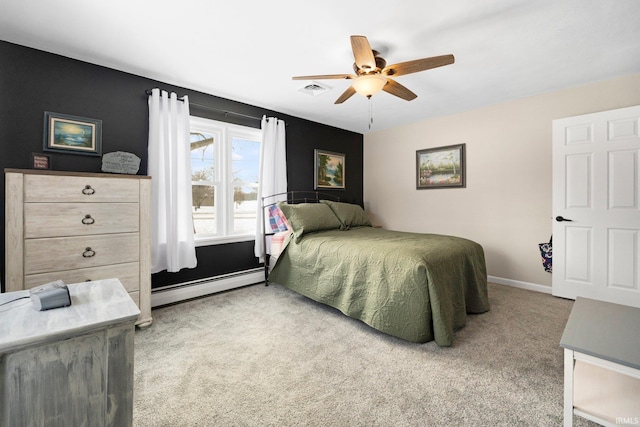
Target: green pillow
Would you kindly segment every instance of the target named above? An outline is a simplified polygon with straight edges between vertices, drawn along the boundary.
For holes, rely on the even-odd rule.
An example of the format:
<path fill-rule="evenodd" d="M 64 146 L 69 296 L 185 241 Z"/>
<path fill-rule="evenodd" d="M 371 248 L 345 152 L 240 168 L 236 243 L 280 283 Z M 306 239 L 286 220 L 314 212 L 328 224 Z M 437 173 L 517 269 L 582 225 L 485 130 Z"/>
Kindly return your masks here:
<path fill-rule="evenodd" d="M 367 214 L 360 205 L 326 200 L 321 200 L 321 203 L 328 205 L 338 218 L 342 224 L 342 229 L 348 229 L 353 227 L 368 226 L 372 226 Z"/>
<path fill-rule="evenodd" d="M 342 225 L 340 221 L 336 216 L 328 205 L 317 203 L 288 204 L 281 201 L 278 205 L 284 214 L 294 233 L 295 241 L 299 242 L 303 235 L 314 232 L 319 231 L 335 229 L 340 229 Z"/>

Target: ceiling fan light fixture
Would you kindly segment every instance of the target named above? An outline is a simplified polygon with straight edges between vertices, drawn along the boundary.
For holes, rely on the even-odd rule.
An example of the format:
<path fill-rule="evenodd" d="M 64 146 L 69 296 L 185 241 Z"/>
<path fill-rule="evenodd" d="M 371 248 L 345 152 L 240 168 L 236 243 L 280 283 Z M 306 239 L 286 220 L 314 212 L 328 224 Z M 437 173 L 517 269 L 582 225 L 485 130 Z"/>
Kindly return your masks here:
<path fill-rule="evenodd" d="M 386 60 L 380 57 L 378 52 L 372 49 L 366 37 L 352 34 L 351 39 L 352 49 L 355 61 L 353 65 L 354 74 L 338 74 L 303 76 L 293 77 L 293 80 L 340 79 L 352 80 L 352 84 L 337 98 L 334 104 L 341 104 L 357 93 L 369 99 L 375 94 L 382 90 L 390 94 L 407 101 L 414 100 L 418 96 L 407 88 L 396 81 L 390 76 L 400 76 L 419 72 L 455 63 L 455 59 L 452 54 L 406 61 L 387 66 Z M 310 85 L 306 87 L 314 88 Z"/>
<path fill-rule="evenodd" d="M 387 83 L 387 78 L 379 74 L 366 74 L 358 76 L 353 82 L 352 85 L 356 92 L 363 96 L 368 98 L 382 90 Z"/>

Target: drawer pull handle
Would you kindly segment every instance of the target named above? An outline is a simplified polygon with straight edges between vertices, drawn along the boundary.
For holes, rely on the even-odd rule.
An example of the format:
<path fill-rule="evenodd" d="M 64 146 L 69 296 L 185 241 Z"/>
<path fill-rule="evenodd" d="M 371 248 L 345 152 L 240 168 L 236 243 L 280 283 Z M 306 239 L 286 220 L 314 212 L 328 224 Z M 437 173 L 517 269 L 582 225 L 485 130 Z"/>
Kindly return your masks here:
<path fill-rule="evenodd" d="M 95 256 L 96 252 L 89 247 L 87 247 L 83 253 L 83 257 L 88 258 Z"/>
<path fill-rule="evenodd" d="M 86 225 L 90 225 L 95 223 L 95 219 L 90 216 L 92 215 L 88 214 L 82 219 L 82 223 Z"/>
<path fill-rule="evenodd" d="M 93 189 L 90 185 L 86 185 L 82 191 L 83 194 L 87 195 L 91 195 L 95 193 L 95 189 Z"/>

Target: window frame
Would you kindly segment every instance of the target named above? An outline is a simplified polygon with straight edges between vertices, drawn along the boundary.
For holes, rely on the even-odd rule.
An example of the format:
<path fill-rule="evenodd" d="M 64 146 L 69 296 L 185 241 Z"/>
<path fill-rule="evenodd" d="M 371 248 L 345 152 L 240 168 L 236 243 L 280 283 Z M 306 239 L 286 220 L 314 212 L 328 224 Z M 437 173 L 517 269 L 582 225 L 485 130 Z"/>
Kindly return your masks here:
<path fill-rule="evenodd" d="M 216 174 L 213 183 L 215 190 L 214 195 L 215 217 L 217 234 L 200 237 L 194 233 L 194 240 L 197 247 L 237 242 L 254 241 L 256 237 L 255 231 L 249 234 L 230 234 L 234 219 L 234 198 L 233 163 L 233 139 L 237 138 L 262 143 L 261 129 L 244 126 L 190 115 L 190 132 L 201 131 L 219 136 L 221 142 L 217 145 L 214 138 L 214 154 L 216 163 L 214 166 Z"/>

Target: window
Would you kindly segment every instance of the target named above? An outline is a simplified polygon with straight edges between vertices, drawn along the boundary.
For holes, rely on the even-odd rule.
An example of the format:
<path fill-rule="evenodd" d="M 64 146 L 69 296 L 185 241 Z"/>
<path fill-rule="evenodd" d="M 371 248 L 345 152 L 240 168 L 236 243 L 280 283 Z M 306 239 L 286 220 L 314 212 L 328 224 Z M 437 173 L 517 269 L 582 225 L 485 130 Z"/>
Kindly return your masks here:
<path fill-rule="evenodd" d="M 191 158 L 194 231 L 196 244 L 200 246 L 204 245 L 234 241 L 253 240 L 255 235 L 261 130 L 197 117 L 191 117 Z"/>

